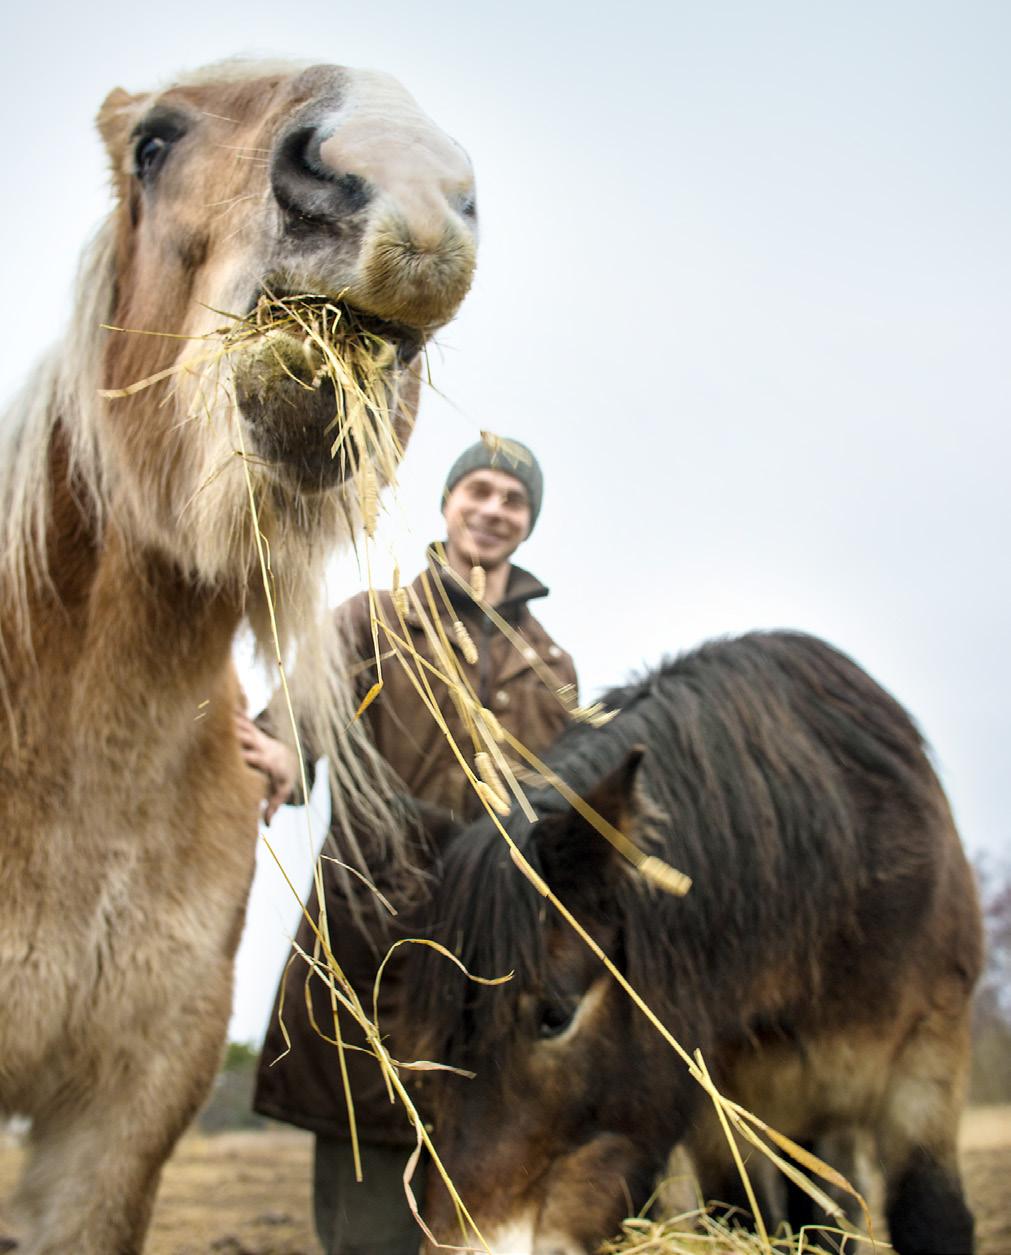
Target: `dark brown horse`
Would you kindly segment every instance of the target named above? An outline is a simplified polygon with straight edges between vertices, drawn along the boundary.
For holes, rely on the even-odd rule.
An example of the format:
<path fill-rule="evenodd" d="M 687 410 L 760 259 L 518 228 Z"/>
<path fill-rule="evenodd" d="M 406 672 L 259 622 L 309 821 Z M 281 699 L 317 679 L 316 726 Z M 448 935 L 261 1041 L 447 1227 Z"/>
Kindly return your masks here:
<path fill-rule="evenodd" d="M 394 80 L 375 72 L 241 63 L 215 67 L 156 94 L 111 93 L 98 116 L 111 164 L 116 207 L 86 256 L 71 330 L 0 424 L 0 1112 L 30 1116 L 29 1157 L 20 1195 L 24 1249 L 34 1255 L 124 1255 L 141 1249 L 161 1165 L 207 1092 L 219 1060 L 231 1003 L 231 971 L 252 873 L 261 782 L 242 762 L 232 723 L 239 695 L 229 653 L 244 614 L 274 654 L 262 558 L 278 615 L 281 650 L 296 646 L 305 683 L 296 713 L 320 734 L 352 724 L 353 705 L 321 636 L 323 571 L 335 544 L 348 539 L 394 466 L 414 419 L 424 338 L 454 314 L 470 283 L 476 252 L 471 164 Z M 343 753 L 335 802 L 389 819 L 382 792 L 360 757 Z M 343 433 L 340 423 L 367 383 L 390 419 Z M 341 377 L 323 351 L 346 324 L 357 329 L 355 371 Z M 274 316 L 297 296 L 303 324 Z"/>
<path fill-rule="evenodd" d="M 848 658 L 809 635 L 775 632 L 708 644 L 604 699 L 621 713 L 604 728 L 575 727 L 563 736 L 550 758 L 556 772 L 606 819 L 694 878 L 683 900 L 653 889 L 551 789 L 535 794 L 536 825 L 515 812 L 506 824 L 527 857 L 687 1049 L 700 1047 L 721 1090 L 802 1143 L 858 1127 L 873 1133 L 885 1179 L 891 1240 L 902 1255 L 968 1252 L 973 1226 L 960 1189 L 955 1143 L 967 1064 L 969 1002 L 980 964 L 980 922 L 973 884 L 945 798 L 915 727 L 900 706 Z M 476 1072 L 473 1081 L 450 1075 L 424 1081 L 445 1163 L 492 1251 L 542 1255 L 591 1251 L 648 1199 L 674 1145 L 688 1144 L 706 1197 L 743 1203 L 742 1189 L 707 1095 L 584 944 L 515 870 L 500 835 L 485 821 L 461 833 L 446 849 L 433 907 L 441 940 L 481 977 L 516 972 L 513 982 L 495 989 L 470 984 L 428 949 L 413 956 L 418 1054 Z M 440 1183 L 430 1186 L 426 1216 L 442 1241 L 460 1239 Z"/>

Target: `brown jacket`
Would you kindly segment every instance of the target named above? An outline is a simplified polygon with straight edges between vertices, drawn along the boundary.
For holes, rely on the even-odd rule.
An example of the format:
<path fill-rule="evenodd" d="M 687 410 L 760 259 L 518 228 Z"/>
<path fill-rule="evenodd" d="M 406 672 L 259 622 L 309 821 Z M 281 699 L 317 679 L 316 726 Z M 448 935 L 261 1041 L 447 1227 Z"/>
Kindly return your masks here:
<path fill-rule="evenodd" d="M 424 606 L 431 592 L 450 641 L 480 701 L 498 717 L 500 723 L 534 752 L 543 751 L 563 729 L 569 716 L 553 689 L 577 683 L 573 662 L 528 610 L 528 603 L 549 591 L 527 572 L 514 565 L 504 601 L 495 609 L 524 639 L 519 649 L 447 578 L 444 583 L 454 606 L 450 614 L 426 571 L 412 585 Z M 277 996 L 284 995 L 283 1018 L 292 1046 L 287 1053 L 276 1004 L 268 1026 L 258 1073 L 253 1107 L 261 1113 L 328 1136 L 347 1137 L 349 1126 L 336 1048 L 316 1034 L 306 1011 L 306 966 L 298 957 L 286 969 Z M 369 728 L 378 749 L 400 777 L 407 796 L 451 811 L 459 821 L 473 817 L 481 808 L 444 735 L 396 658 L 384 657 L 382 690 L 366 712 Z M 395 922 L 383 933 L 366 911 L 363 923 L 354 923 L 331 866 L 324 862 L 323 872 L 333 948 L 338 961 L 370 1011 L 374 976 L 384 953 L 397 936 L 423 933 L 416 908 L 408 925 Z M 412 1145 L 415 1137 L 399 1104 L 391 1105 L 377 1063 L 369 1054 L 346 1052 L 360 1138 L 388 1145 Z M 356 682 L 363 695 L 370 689 L 376 673 L 367 594 L 358 594 L 337 611 L 349 628 L 357 657 Z M 396 955 L 384 972 L 379 1005 L 380 1028 L 385 1032 L 396 1027 L 401 985 Z M 433 681 L 436 697 L 453 737 L 466 754 L 473 744 L 445 686 Z M 315 978 L 309 985 L 316 1022 L 330 1036 L 334 1030 L 327 989 Z M 454 616 L 465 622 L 478 652 L 477 662 L 468 664 L 451 627 Z M 414 611 L 405 615 L 417 653 L 434 661 L 433 651 Z M 362 1036 L 353 1021 L 341 1011 L 343 1039 L 359 1045 Z M 412 1058 L 411 1043 L 394 1033 L 390 1045 L 395 1057 Z M 295 942 L 311 954 L 312 932 L 303 918 Z M 381 867 L 369 867 L 380 888 L 396 893 Z M 397 621 L 390 593 L 380 593 L 390 623 Z M 550 671 L 551 687 L 544 683 L 541 663 Z M 318 914 L 314 896 L 308 906 L 313 919 Z M 342 833 L 331 831 L 339 854 Z"/>

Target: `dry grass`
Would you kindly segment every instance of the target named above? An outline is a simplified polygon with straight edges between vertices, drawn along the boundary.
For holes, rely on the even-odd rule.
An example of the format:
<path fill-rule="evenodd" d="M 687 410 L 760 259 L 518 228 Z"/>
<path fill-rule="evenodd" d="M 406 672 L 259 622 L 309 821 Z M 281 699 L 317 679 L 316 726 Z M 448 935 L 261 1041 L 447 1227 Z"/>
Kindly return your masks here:
<path fill-rule="evenodd" d="M 701 1207 L 660 1222 L 633 1217 L 624 1223 L 622 1237 L 617 1241 L 605 1243 L 600 1249 L 602 1255 L 767 1255 L 768 1251 L 780 1255 L 849 1255 L 860 1250 L 885 1252 L 891 1249 L 887 1243 L 875 1243 L 864 1237 L 848 1235 L 842 1229 L 810 1227 L 795 1233 L 785 1230 L 764 1236 L 759 1233 L 730 1225 Z"/>

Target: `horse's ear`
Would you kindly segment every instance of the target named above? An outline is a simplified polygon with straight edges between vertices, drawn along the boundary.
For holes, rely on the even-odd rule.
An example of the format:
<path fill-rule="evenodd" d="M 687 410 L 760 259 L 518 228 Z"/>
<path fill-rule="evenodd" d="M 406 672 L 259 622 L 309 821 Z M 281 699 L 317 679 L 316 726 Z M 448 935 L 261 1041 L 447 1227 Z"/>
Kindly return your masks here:
<path fill-rule="evenodd" d="M 564 895 L 565 891 L 588 886 L 604 889 L 613 872 L 622 868 L 626 862 L 615 850 L 611 842 L 596 829 L 592 819 L 571 807 L 563 813 L 550 815 L 538 825 L 537 840 L 542 868 L 549 885 Z M 635 793 L 636 777 L 645 752 L 644 747 L 637 745 L 630 748 L 620 763 L 587 792 L 583 800 L 607 824 L 629 837 L 634 827 L 639 808 Z"/>
<path fill-rule="evenodd" d="M 628 750 L 622 762 L 590 791 L 585 800 L 601 817 L 618 830 L 624 832 L 633 824 L 636 817 L 636 804 L 634 794 L 635 781 L 645 753 L 645 746 L 635 745 Z"/>
<path fill-rule="evenodd" d="M 132 95 L 121 88 L 115 88 L 107 96 L 100 109 L 96 119 L 96 124 L 105 145 L 115 164 L 125 148 L 136 118 L 136 107 L 143 98 L 139 95 Z"/>

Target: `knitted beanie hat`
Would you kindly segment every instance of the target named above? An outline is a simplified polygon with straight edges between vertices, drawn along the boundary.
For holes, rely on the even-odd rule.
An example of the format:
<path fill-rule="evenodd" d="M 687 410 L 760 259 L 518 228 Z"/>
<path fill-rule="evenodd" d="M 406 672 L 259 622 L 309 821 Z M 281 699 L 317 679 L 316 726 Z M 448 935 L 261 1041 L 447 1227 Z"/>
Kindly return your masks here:
<path fill-rule="evenodd" d="M 459 481 L 470 472 L 480 469 L 495 469 L 511 475 L 520 481 L 527 490 L 530 508 L 530 523 L 528 534 L 532 531 L 540 511 L 543 497 L 543 475 L 537 459 L 528 447 L 518 441 L 501 437 L 490 437 L 477 442 L 465 450 L 451 466 L 444 485 L 441 504 Z"/>

